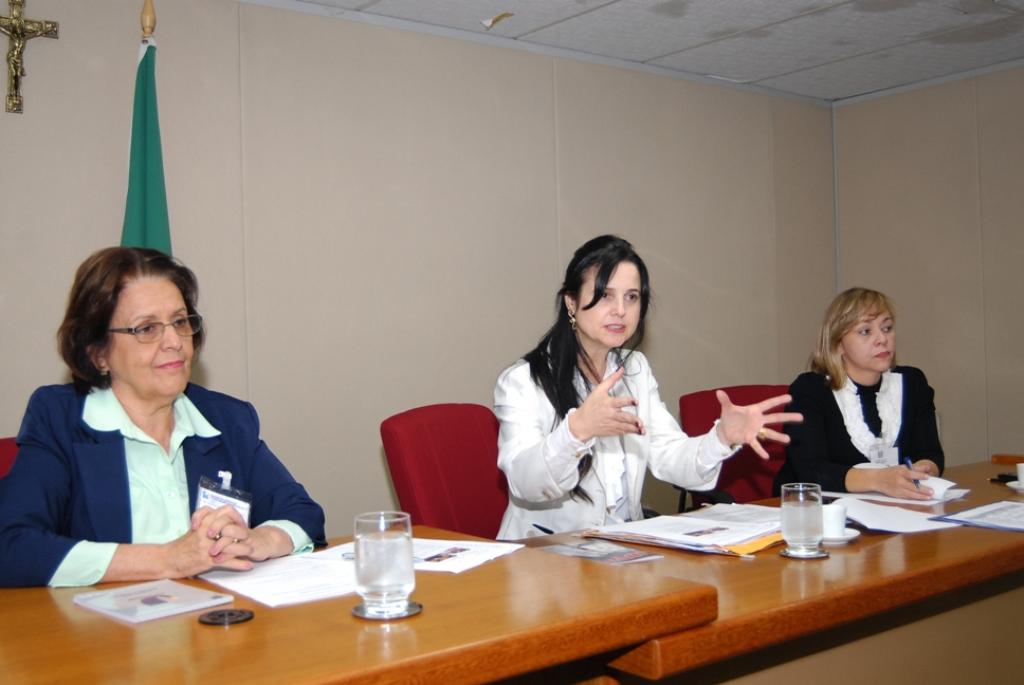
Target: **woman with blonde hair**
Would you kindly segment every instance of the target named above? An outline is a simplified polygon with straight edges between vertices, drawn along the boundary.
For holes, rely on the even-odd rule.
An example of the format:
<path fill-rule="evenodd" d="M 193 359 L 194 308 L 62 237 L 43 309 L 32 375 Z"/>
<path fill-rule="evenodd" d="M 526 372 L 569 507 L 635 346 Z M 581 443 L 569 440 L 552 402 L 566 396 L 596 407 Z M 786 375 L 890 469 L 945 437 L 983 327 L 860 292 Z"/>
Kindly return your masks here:
<path fill-rule="evenodd" d="M 828 307 L 810 363 L 810 371 L 800 375 L 789 387 L 793 400 L 789 410 L 802 413 L 805 421 L 785 427 L 791 441 L 787 448 L 787 460 L 776 479 L 776 491 L 782 483 L 799 481 L 819 483 L 824 490 L 855 492 L 875 491 L 901 498 L 928 499 L 932 494 L 926 478 L 940 475 L 945 461 L 936 426 L 933 391 L 920 369 L 896 365 L 895 310 L 891 300 L 881 292 L 855 286 L 839 294 Z"/>

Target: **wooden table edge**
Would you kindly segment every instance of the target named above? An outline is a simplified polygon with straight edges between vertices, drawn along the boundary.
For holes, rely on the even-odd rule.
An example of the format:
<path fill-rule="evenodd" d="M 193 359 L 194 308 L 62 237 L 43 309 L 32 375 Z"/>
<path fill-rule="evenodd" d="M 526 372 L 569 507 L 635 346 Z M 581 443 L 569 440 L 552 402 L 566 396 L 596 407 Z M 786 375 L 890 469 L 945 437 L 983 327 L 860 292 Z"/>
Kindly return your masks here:
<path fill-rule="evenodd" d="M 879 579 L 875 583 L 837 590 L 813 599 L 794 602 L 752 615 L 723 619 L 682 632 L 653 639 L 623 654 L 608 664 L 613 669 L 650 679 L 657 679 L 734 657 L 856 620 L 876 615 L 946 593 L 1009 575 L 1024 569 L 1024 548 L 1007 544 L 1007 549 L 995 556 L 990 551 L 964 558 L 936 574 L 934 569 L 925 568 Z"/>
<path fill-rule="evenodd" d="M 457 646 L 450 649 L 405 660 L 400 664 L 381 664 L 358 672 L 339 676 L 333 683 L 400 683 L 411 682 L 479 683 L 525 675 L 531 672 L 630 647 L 661 636 L 707 624 L 718 616 L 717 590 L 714 586 L 692 582 L 692 586 L 636 603 L 630 607 L 630 621 L 611 631 L 603 619 L 609 614 L 620 614 L 622 609 L 609 609 L 606 614 L 594 614 L 583 621 L 573 618 L 522 631 L 516 639 L 507 638 L 509 645 L 496 655 L 495 639 Z M 567 636 L 574 648 L 570 651 L 552 649 L 551 645 L 566 642 Z M 473 665 L 487 664 L 486 669 L 474 670 Z"/>

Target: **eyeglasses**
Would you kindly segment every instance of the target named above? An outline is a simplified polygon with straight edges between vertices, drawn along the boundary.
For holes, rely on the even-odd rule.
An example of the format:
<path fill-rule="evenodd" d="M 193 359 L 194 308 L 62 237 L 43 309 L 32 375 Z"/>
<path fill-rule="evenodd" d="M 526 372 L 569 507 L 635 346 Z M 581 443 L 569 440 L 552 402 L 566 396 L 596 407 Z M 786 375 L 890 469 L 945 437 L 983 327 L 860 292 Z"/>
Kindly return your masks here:
<path fill-rule="evenodd" d="M 134 327 L 108 329 L 109 332 L 131 334 L 141 343 L 151 343 L 162 339 L 167 326 L 172 327 L 176 334 L 181 337 L 192 337 L 201 330 L 202 319 L 200 315 L 193 314 L 176 319 L 168 323 L 158 322 L 150 322 Z"/>

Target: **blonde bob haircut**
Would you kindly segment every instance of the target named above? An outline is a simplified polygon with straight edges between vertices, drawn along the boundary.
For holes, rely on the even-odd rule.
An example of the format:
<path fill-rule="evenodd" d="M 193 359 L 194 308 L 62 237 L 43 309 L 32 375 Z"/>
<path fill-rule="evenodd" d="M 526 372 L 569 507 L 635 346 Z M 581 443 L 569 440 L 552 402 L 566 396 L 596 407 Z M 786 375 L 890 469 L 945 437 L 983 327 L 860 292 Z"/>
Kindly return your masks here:
<path fill-rule="evenodd" d="M 836 391 L 844 386 L 847 378 L 841 354 L 838 349 L 841 339 L 864 318 L 873 318 L 886 313 L 895 320 L 895 311 L 891 300 L 884 294 L 878 291 L 854 286 L 837 295 L 826 310 L 815 348 L 810 361 L 810 370 L 827 376 L 831 388 Z M 894 354 L 892 365 L 896 363 Z"/>

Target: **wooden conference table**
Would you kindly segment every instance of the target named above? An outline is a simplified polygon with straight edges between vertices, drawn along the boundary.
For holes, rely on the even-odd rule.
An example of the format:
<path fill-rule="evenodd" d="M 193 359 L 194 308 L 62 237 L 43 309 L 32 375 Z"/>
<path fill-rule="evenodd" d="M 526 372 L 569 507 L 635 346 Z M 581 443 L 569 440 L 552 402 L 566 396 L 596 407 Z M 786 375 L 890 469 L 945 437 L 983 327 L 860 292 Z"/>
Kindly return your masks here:
<path fill-rule="evenodd" d="M 355 595 L 273 610 L 238 596 L 233 606 L 255 610 L 255 620 L 226 628 L 199 625 L 193 613 L 130 626 L 72 605 L 76 589 L 0 589 L 0 682 L 239 682 L 250 683 L 409 682 L 480 682 L 519 676 L 526 681 L 566 681 L 599 676 L 610 682 L 669 677 L 692 683 L 751 678 L 761 682 L 791 680 L 784 667 L 843 668 L 841 672 L 809 674 L 840 682 L 859 665 L 873 677 L 891 660 L 913 671 L 897 671 L 893 682 L 944 681 L 920 669 L 922 655 L 943 673 L 958 674 L 946 663 L 961 658 L 956 650 L 976 649 L 967 638 L 975 634 L 989 650 L 1019 638 L 1009 619 L 1018 624 L 1024 605 L 1024 534 L 960 528 L 912 535 L 865 534 L 824 561 L 789 561 L 766 549 L 750 560 L 664 550 L 662 560 L 618 567 L 525 549 L 460 575 L 418 573 L 415 598 L 426 607 L 420 616 L 388 624 L 365 622 L 351 616 Z M 948 512 L 999 499 L 1024 499 L 986 479 L 1005 467 L 978 464 L 951 468 L 946 476 L 973 490 L 967 501 L 943 505 Z M 868 657 L 853 649 L 847 665 L 817 661 L 863 641 Z M 454 539 L 463 536 L 418 526 L 416 536 Z M 929 628 L 933 622 L 949 619 L 955 627 Z M 923 639 L 912 632 L 924 625 Z"/>
<path fill-rule="evenodd" d="M 287 685 L 307 683 L 459 683 L 491 681 L 581 659 L 708 622 L 716 615 L 716 590 L 710 585 L 564 557 L 534 549 L 524 549 L 461 574 L 419 573 L 413 598 L 425 606 L 421 615 L 389 623 L 368 622 L 351 616 L 357 595 L 272 609 L 237 595 L 232 606 L 254 610 L 254 620 L 228 627 L 201 626 L 194 612 L 130 626 L 73 605 L 73 595 L 83 590 L 37 588 L 0 590 L 0 683 L 231 683 Z M 417 525 L 415 536 L 448 539 L 467 537 Z M 603 669 L 600 659 L 588 667 Z"/>
<path fill-rule="evenodd" d="M 902 535 L 865 532 L 847 546 L 831 547 L 829 560 L 804 561 L 784 559 L 771 549 L 759 552 L 753 560 L 672 552 L 643 570 L 708 583 L 718 588 L 719 614 L 715 621 L 696 628 L 651 640 L 610 660 L 611 673 L 628 682 L 631 675 L 655 680 L 676 674 L 678 682 L 801 682 L 809 677 L 838 682 L 1024 682 L 1024 669 L 1019 665 L 1020 627 L 1024 614 L 1024 533 L 960 527 L 938 531 Z M 1000 500 L 1024 501 L 1024 496 L 987 479 L 1015 467 L 980 463 L 950 467 L 944 477 L 972 490 L 966 498 L 930 508 L 937 516 Z"/>

